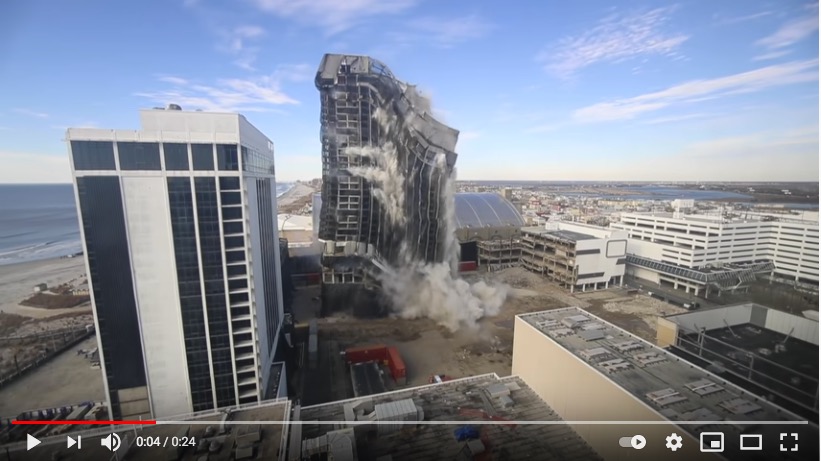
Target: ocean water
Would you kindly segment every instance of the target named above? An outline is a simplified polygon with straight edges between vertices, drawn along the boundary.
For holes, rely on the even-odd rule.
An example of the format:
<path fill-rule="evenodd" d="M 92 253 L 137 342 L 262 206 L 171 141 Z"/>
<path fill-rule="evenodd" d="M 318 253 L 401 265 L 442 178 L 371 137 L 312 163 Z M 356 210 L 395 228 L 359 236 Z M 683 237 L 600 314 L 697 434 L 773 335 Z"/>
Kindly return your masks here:
<path fill-rule="evenodd" d="M 72 185 L 67 184 L 43 185 L 16 185 L 0 184 L 0 265 L 47 259 L 78 253 L 82 251 L 78 221 Z M 277 183 L 277 197 L 294 185 L 290 183 Z"/>

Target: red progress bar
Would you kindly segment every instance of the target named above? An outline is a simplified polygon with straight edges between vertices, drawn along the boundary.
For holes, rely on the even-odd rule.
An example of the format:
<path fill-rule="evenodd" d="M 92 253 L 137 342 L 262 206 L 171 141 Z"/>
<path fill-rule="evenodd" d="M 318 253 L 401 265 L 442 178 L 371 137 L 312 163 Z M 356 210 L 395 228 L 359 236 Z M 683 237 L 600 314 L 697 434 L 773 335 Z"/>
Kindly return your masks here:
<path fill-rule="evenodd" d="M 13 420 L 11 424 L 18 425 L 152 425 L 156 424 L 156 420 L 76 420 Z"/>

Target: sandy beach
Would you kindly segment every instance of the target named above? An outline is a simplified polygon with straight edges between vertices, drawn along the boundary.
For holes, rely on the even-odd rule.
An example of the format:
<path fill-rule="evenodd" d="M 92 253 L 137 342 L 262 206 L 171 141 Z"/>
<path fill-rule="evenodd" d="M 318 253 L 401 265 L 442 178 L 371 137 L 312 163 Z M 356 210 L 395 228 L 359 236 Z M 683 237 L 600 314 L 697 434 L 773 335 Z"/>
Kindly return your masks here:
<path fill-rule="evenodd" d="M 84 275 L 86 271 L 83 257 L 75 257 L 73 258 L 59 258 L 0 266 L 0 311 L 34 318 L 44 318 L 71 312 L 90 311 L 90 306 L 82 306 L 66 309 L 46 309 L 23 306 L 19 303 L 33 294 L 33 287 L 40 283 L 47 283 L 50 288 L 78 278 Z"/>
<path fill-rule="evenodd" d="M 313 193 L 318 192 L 318 190 L 308 184 L 302 183 L 296 183 L 293 187 L 277 198 L 278 212 L 281 213 L 290 213 L 294 212 L 305 205 L 311 202 Z"/>

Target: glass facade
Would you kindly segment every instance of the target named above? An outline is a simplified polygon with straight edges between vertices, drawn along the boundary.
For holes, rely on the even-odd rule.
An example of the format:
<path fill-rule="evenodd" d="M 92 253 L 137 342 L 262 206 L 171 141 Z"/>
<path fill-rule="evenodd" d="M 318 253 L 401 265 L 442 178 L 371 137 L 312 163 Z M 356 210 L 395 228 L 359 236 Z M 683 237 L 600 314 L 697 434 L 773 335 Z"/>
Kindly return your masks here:
<path fill-rule="evenodd" d="M 180 301 L 190 387 L 194 412 L 214 408 L 211 375 L 208 353 L 200 278 L 193 201 L 190 178 L 184 177 L 169 177 L 168 182 L 169 200 Z"/>
<path fill-rule="evenodd" d="M 109 141 L 71 141 L 70 144 L 73 163 L 75 170 L 115 170 L 116 166 L 115 164 L 113 143 Z"/>
<path fill-rule="evenodd" d="M 272 201 L 272 179 L 257 179 L 257 205 L 259 216 L 261 251 L 262 273 L 261 283 L 264 287 L 264 298 L 267 324 L 264 331 L 267 336 L 269 347 L 274 345 L 276 341 L 276 332 L 280 321 L 278 308 L 279 304 L 276 282 L 279 276 L 277 271 L 276 248 L 278 241 L 275 237 L 274 220 L 274 209 Z"/>
<path fill-rule="evenodd" d="M 99 331 L 100 342 L 102 346 L 106 377 L 111 399 L 114 419 L 123 417 L 117 394 L 119 390 L 146 386 L 146 379 L 131 268 L 124 213 L 119 178 L 115 176 L 87 176 L 77 178 L 77 188 L 89 267 Z"/>
<path fill-rule="evenodd" d="M 243 171 L 259 174 L 271 175 L 275 174 L 273 155 L 269 154 L 264 154 L 252 148 L 245 146 L 241 146 L 241 150 Z"/>
<path fill-rule="evenodd" d="M 160 152 L 158 143 L 150 142 L 118 142 L 117 145 L 120 168 L 122 170 L 161 170 Z"/>
<path fill-rule="evenodd" d="M 236 405 L 236 393 L 234 383 L 234 366 L 232 357 L 228 313 L 226 301 L 225 282 L 223 272 L 223 251 L 220 233 L 220 225 L 216 179 L 212 177 L 196 177 L 195 181 L 197 216 L 200 240 L 200 248 L 207 315 L 215 388 L 218 407 Z"/>
<path fill-rule="evenodd" d="M 222 171 L 238 171 L 239 169 L 237 145 L 233 144 L 217 144 L 216 149 L 218 169 Z"/>
<path fill-rule="evenodd" d="M 200 171 L 213 171 L 214 167 L 213 144 L 191 144 L 193 170 Z"/>
<path fill-rule="evenodd" d="M 166 170 L 171 171 L 189 171 L 188 152 L 188 145 L 181 143 L 164 143 L 163 146 L 165 165 Z"/>

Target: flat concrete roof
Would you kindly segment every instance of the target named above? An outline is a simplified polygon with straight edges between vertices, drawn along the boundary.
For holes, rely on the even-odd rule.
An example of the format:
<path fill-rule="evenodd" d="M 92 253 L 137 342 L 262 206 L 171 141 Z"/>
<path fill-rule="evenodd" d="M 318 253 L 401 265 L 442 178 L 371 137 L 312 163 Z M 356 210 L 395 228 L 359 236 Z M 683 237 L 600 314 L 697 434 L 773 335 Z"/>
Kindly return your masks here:
<path fill-rule="evenodd" d="M 700 431 L 713 430 L 724 432 L 729 443 L 738 441 L 741 431 L 759 421 L 796 421 L 802 418 L 751 393 L 720 377 L 711 373 L 604 320 L 579 308 L 570 307 L 561 309 L 519 315 L 518 317 L 539 331 L 552 341 L 594 368 L 603 378 L 609 380 L 637 398 L 664 418 L 674 421 L 750 421 L 750 424 L 724 425 L 684 425 L 681 429 L 691 433 L 698 439 Z"/>
<path fill-rule="evenodd" d="M 574 231 L 566 230 L 550 230 L 540 227 L 526 227 L 521 229 L 523 233 L 528 233 L 553 236 L 558 238 L 575 242 L 575 241 L 598 239 L 595 236 Z"/>
<path fill-rule="evenodd" d="M 25 441 L 9 447 L 11 458 L 7 457 L 5 450 L 0 451 L 0 460 L 15 459 L 25 459 L 29 461 L 51 461 L 55 459 L 65 459 L 110 460 L 114 453 L 101 445 L 100 440 L 112 432 L 111 428 L 104 426 L 94 430 L 69 433 L 75 440 L 82 436 L 82 448 L 67 448 L 66 434 L 41 439 L 41 444 L 29 451 L 25 451 Z M 196 447 L 185 447 L 179 460 L 199 460 L 201 456 L 208 454 L 208 461 L 216 461 L 234 459 L 234 446 L 237 438 L 258 427 L 261 432 L 259 439 L 251 444 L 255 459 L 278 459 L 283 439 L 283 430 L 289 426 L 281 425 L 228 425 L 229 431 L 221 435 L 216 434 L 206 440 L 219 440 L 221 444 L 220 450 L 209 454 L 207 447 L 204 452 L 195 453 Z M 171 448 L 161 446 L 166 437 L 181 437 L 188 426 L 188 437 L 194 437 L 197 443 L 205 439 L 206 428 L 210 425 L 219 433 L 219 424 L 193 424 L 199 421 L 218 421 L 222 419 L 223 411 L 204 414 L 198 414 L 194 417 L 184 419 L 192 424 L 162 424 L 142 426 L 137 429 L 137 435 L 144 437 L 159 437 L 161 445 L 157 447 L 138 447 L 134 443 L 124 456 L 130 461 L 149 461 L 167 459 Z M 286 421 L 290 419 L 290 401 L 275 401 L 248 408 L 232 411 L 230 421 Z M 133 427 L 120 426 L 116 432 L 120 437 L 124 448 L 127 440 L 132 443 L 135 435 Z"/>
<path fill-rule="evenodd" d="M 412 399 L 415 405 L 423 410 L 425 421 L 463 421 L 466 427 L 473 421 L 494 420 L 561 421 L 560 417 L 547 405 L 518 377 L 499 378 L 495 373 L 409 389 L 302 408 L 300 416 L 301 421 L 345 421 L 345 404 L 355 404 L 369 401 L 376 404 Z M 493 453 L 492 459 L 528 459 L 539 453 L 544 454 L 544 459 L 579 460 L 592 460 L 601 459 L 569 425 L 518 425 L 494 424 L 474 427 L 479 431 L 488 451 Z M 453 433 L 463 425 L 458 423 L 437 425 L 405 425 L 395 432 L 375 434 L 376 430 L 373 426 L 355 426 L 358 459 L 375 459 L 390 454 L 392 461 L 431 459 L 454 459 L 467 442 L 458 442 Z M 302 440 L 319 437 L 335 429 L 333 425 L 306 425 L 302 426 Z M 504 405 L 497 393 L 509 393 L 510 404 Z"/>

